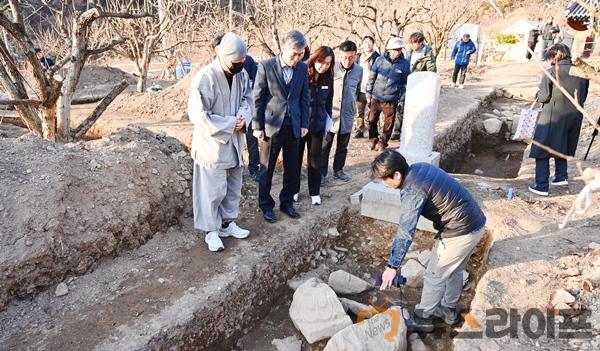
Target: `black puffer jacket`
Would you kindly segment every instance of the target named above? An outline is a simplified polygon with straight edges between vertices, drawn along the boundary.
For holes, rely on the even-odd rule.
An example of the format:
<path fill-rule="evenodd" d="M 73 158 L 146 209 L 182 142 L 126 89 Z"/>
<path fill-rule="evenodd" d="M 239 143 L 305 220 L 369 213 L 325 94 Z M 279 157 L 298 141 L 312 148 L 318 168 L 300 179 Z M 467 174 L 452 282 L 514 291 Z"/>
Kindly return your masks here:
<path fill-rule="evenodd" d="M 486 221 L 486 217 L 477 202 L 467 190 L 456 180 L 441 169 L 426 163 L 416 163 L 410 166 L 402 184 L 401 189 L 413 188 L 426 194 L 426 200 L 421 215 L 433 222 L 435 228 L 438 232 L 438 236 L 445 237 L 453 237 L 468 234 L 483 227 Z"/>

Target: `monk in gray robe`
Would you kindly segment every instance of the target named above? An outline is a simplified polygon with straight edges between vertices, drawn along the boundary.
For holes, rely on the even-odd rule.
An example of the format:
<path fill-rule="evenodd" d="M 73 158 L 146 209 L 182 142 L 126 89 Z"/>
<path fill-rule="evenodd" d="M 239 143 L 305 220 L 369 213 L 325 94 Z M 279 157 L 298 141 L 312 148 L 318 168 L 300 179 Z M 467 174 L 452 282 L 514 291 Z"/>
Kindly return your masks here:
<path fill-rule="evenodd" d="M 240 37 L 233 33 L 226 33 L 219 46 L 217 56 L 213 62 L 203 68 L 194 76 L 191 86 L 188 104 L 188 115 L 194 127 L 191 156 L 194 160 L 193 181 L 193 207 L 195 228 L 206 232 L 205 240 L 210 251 L 220 251 L 225 249 L 221 237 L 246 238 L 251 232 L 241 228 L 234 222 L 239 215 L 239 205 L 241 193 L 243 165 L 242 152 L 245 140 L 245 131 L 252 118 L 252 107 L 253 101 L 248 75 L 243 69 L 246 53 L 246 45 Z"/>

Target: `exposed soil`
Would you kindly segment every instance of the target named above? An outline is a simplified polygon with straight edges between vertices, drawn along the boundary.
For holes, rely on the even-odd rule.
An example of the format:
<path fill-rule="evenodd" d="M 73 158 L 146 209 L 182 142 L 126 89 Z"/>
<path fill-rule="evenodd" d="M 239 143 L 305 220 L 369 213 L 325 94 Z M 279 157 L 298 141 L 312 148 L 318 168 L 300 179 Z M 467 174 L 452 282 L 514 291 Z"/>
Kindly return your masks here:
<path fill-rule="evenodd" d="M 4 181 L 0 191 L 0 217 L 3 223 L 0 247 L 0 307 L 5 306 L 14 296 L 25 297 L 61 280 L 68 275 L 85 273 L 100 257 L 117 254 L 123 250 L 137 247 L 153 236 L 155 232 L 172 222 L 190 205 L 191 185 L 191 159 L 184 145 L 175 139 L 155 134 L 146 130 L 136 128 L 124 130 L 107 138 L 92 141 L 59 145 L 28 135 L 17 138 L 0 138 L 3 156 L 0 160 L 0 178 Z"/>
<path fill-rule="evenodd" d="M 160 91 L 151 93 L 124 92 L 115 99 L 108 108 L 108 111 L 126 113 L 144 120 L 180 120 L 187 119 L 187 105 L 191 81 L 195 72 L 192 72 L 176 83 Z"/>
<path fill-rule="evenodd" d="M 520 109 L 526 107 L 527 103 L 521 100 L 498 97 L 484 107 L 477 115 L 470 143 L 466 147 L 464 152 L 454 155 L 442 165 L 447 172 L 459 174 L 473 174 L 496 178 L 514 178 L 518 176 L 523 157 L 523 153 L 527 146 L 524 142 L 511 140 L 511 135 L 516 128 Z M 502 128 L 497 134 L 489 135 L 483 125 L 483 121 L 490 118 L 496 118 L 502 122 Z"/>

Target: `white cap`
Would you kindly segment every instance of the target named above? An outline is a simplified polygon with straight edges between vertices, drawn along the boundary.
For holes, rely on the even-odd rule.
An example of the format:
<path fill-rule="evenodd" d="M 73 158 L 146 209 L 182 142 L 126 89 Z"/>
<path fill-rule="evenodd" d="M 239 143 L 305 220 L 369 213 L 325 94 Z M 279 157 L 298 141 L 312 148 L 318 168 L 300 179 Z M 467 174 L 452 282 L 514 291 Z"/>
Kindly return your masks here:
<path fill-rule="evenodd" d="M 398 37 L 392 37 L 388 42 L 386 46 L 386 50 L 389 50 L 400 49 L 404 47 L 404 44 L 402 39 Z"/>

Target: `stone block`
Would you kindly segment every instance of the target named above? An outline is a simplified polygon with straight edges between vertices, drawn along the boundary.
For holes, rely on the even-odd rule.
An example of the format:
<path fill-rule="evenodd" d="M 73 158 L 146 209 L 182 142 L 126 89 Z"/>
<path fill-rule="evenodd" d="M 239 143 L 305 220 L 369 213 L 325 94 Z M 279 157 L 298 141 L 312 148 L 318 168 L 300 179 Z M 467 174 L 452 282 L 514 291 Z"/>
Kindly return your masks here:
<path fill-rule="evenodd" d="M 363 191 L 361 190 L 358 191 L 354 193 L 350 196 L 350 200 L 352 205 L 360 205 L 362 199 L 362 195 Z"/>
<path fill-rule="evenodd" d="M 348 326 L 352 325 L 351 319 L 345 312 L 334 291 L 326 284 L 316 278 L 311 278 L 300 286 L 294 293 L 292 303 L 289 310 L 290 317 L 294 325 L 303 335 L 310 344 L 331 337 Z"/>
<path fill-rule="evenodd" d="M 349 273 L 342 270 L 338 270 L 329 274 L 328 284 L 336 293 L 345 294 L 357 294 L 366 291 L 372 287 L 369 283 Z"/>
<path fill-rule="evenodd" d="M 409 165 L 416 163 L 428 163 L 439 167 L 440 159 L 440 153 L 433 151 L 427 155 L 419 154 L 415 154 L 408 152 L 399 149 L 398 151 L 404 156 L 406 160 Z"/>
<path fill-rule="evenodd" d="M 363 197 L 361 203 L 361 215 L 397 224 L 399 222 L 400 214 L 400 195 L 399 190 L 386 187 L 383 183 L 377 182 L 372 182 L 363 187 Z M 421 216 L 417 224 L 417 229 L 424 231 L 436 233 L 438 231 L 433 228 L 433 223 L 429 220 Z"/>
<path fill-rule="evenodd" d="M 394 306 L 387 310 L 378 314 L 371 318 L 352 325 L 335 334 L 329 341 L 323 351 L 344 351 L 348 350 L 357 351 L 369 351 L 373 350 L 382 351 L 405 351 L 407 348 L 407 328 L 402 313 L 402 307 Z"/>

